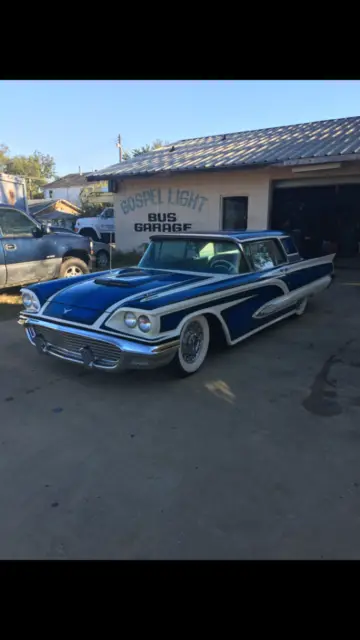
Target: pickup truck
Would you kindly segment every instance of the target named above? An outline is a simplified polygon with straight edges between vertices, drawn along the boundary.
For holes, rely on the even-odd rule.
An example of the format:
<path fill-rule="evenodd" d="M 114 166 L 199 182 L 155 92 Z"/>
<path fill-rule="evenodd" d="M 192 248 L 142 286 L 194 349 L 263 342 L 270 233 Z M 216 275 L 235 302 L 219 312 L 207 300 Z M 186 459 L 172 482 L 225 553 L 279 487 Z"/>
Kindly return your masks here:
<path fill-rule="evenodd" d="M 94 256 L 94 263 L 96 264 L 96 268 L 100 270 L 106 270 L 110 268 L 110 258 L 111 250 L 110 245 L 101 241 L 97 241 L 93 240 L 91 243 L 92 248 L 92 252 Z M 66 233 L 70 233 L 76 235 L 76 232 L 68 229 L 69 228 L 48 225 L 51 231 L 57 232 L 62 231 Z"/>
<path fill-rule="evenodd" d="M 93 241 L 89 238 L 62 231 L 56 231 L 40 224 L 25 211 L 6 205 L 0 205 L 0 290 L 10 287 L 21 286 L 25 284 L 49 280 L 56 278 L 66 278 L 86 274 L 90 272 L 96 260 L 94 253 Z"/>
<path fill-rule="evenodd" d="M 81 235 L 89 237 L 96 241 L 102 241 L 106 243 L 110 243 L 114 241 L 115 234 L 114 211 L 113 207 L 106 207 L 101 213 L 94 217 L 78 218 L 75 224 L 75 232 Z"/>

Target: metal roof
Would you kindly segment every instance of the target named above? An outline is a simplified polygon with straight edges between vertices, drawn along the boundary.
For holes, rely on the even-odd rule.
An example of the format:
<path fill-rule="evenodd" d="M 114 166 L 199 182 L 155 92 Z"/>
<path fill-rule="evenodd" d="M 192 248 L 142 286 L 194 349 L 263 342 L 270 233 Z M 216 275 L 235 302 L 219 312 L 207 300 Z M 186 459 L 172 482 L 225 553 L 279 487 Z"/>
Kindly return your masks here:
<path fill-rule="evenodd" d="M 347 160 L 357 159 L 357 154 L 360 154 L 360 116 L 307 123 L 204 137 L 178 141 L 123 162 L 112 165 L 94 173 L 87 175 L 87 180 L 91 181 L 151 175 L 171 172 L 200 171 L 252 167 L 280 164 L 297 164 L 304 160 L 324 162 L 336 159 Z"/>
<path fill-rule="evenodd" d="M 42 186 L 42 189 L 46 189 L 51 188 L 51 189 L 60 188 L 74 187 L 81 186 L 86 186 L 87 182 L 86 177 L 91 175 L 91 171 L 86 173 L 76 173 L 68 174 L 64 176 Z"/>
<path fill-rule="evenodd" d="M 29 211 L 32 215 L 36 216 L 41 212 L 53 206 L 57 203 L 63 203 L 70 207 L 74 209 L 74 212 L 67 215 L 78 215 L 81 213 L 81 209 L 72 203 L 64 199 L 39 199 L 37 200 L 28 200 L 28 205 Z M 60 213 L 67 213 L 67 212 L 56 210 Z"/>

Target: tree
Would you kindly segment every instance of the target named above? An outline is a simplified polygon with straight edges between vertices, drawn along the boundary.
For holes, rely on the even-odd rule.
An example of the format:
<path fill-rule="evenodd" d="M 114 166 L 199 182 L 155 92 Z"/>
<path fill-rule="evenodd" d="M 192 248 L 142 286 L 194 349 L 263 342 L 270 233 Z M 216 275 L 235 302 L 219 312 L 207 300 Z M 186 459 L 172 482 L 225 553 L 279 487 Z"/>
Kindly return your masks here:
<path fill-rule="evenodd" d="M 156 149 L 166 145 L 168 142 L 161 141 L 160 139 L 156 139 L 151 145 L 148 144 L 141 147 L 129 151 L 125 151 L 123 155 L 123 160 L 127 160 L 142 154 L 148 153 Z"/>
<path fill-rule="evenodd" d="M 9 160 L 9 148 L 4 144 L 0 144 L 0 171 L 4 171 Z"/>
<path fill-rule="evenodd" d="M 7 158 L 5 165 L 5 171 L 10 174 L 17 175 L 25 177 L 28 195 L 31 198 L 42 190 L 43 185 L 56 178 L 55 167 L 55 161 L 52 156 L 43 154 L 36 150 L 34 153 L 28 156 L 20 155 Z M 1 163 L 1 155 L 0 160 Z"/>
<path fill-rule="evenodd" d="M 101 201 L 99 201 L 98 196 L 102 193 L 101 190 L 102 187 L 106 187 L 107 183 L 106 181 L 101 181 L 92 183 L 82 188 L 80 195 L 80 199 L 82 211 L 82 215 L 86 217 L 92 217 L 96 216 L 104 209 L 106 205 L 111 206 L 111 202 L 107 198 L 106 192 L 104 192 Z"/>

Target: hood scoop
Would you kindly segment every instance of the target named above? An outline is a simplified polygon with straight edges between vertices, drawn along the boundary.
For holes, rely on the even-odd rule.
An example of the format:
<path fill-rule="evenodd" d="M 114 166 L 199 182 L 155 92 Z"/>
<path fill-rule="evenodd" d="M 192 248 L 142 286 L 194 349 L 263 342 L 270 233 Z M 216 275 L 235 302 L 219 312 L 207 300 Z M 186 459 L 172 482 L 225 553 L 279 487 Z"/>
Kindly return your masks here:
<path fill-rule="evenodd" d="M 94 283 L 109 286 L 127 287 L 132 288 L 136 287 L 158 280 L 159 276 L 157 275 L 151 275 L 140 269 L 129 269 L 113 274 L 96 278 Z M 162 279 L 171 277 L 171 273 L 170 274 L 162 275 Z"/>

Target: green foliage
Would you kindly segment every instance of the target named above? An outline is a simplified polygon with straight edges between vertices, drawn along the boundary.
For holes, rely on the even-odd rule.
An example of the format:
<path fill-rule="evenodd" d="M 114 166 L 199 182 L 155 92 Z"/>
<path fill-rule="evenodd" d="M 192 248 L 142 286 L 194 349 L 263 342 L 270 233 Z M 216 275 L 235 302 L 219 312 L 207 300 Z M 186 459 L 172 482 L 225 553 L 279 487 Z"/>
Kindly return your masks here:
<path fill-rule="evenodd" d="M 130 159 L 139 155 L 141 155 L 149 152 L 168 144 L 168 142 L 161 141 L 160 139 L 156 139 L 151 145 L 148 144 L 141 147 L 129 151 L 125 151 L 123 155 L 123 159 L 126 160 Z"/>
<path fill-rule="evenodd" d="M 89 205 L 89 200 L 91 195 L 94 191 L 94 186 L 95 185 L 91 184 L 90 185 L 83 187 L 81 191 L 80 192 L 79 196 L 83 209 L 88 203 Z"/>
<path fill-rule="evenodd" d="M 81 208 L 82 210 L 81 217 L 95 217 L 100 213 L 102 212 L 104 208 L 104 204 L 102 203 L 97 203 L 85 202 L 87 203 L 83 203 Z"/>
<path fill-rule="evenodd" d="M 87 186 L 82 189 L 80 193 L 80 197 L 82 213 L 82 217 L 94 217 L 98 215 L 105 208 L 106 204 L 106 193 L 104 193 L 104 200 L 100 202 L 96 202 L 92 201 L 92 196 L 98 192 L 101 187 L 107 183 L 105 181 L 100 183 L 94 183 Z"/>
<path fill-rule="evenodd" d="M 0 171 L 5 171 L 6 166 L 9 160 L 9 149 L 6 145 L 2 144 L 0 144 Z"/>
<path fill-rule="evenodd" d="M 141 255 L 134 251 L 130 252 L 112 251 L 112 268 L 117 268 L 129 266 L 136 266 L 139 262 L 141 258 Z"/>
<path fill-rule="evenodd" d="M 25 177 L 27 189 L 28 197 L 31 198 L 35 196 L 39 196 L 44 184 L 56 178 L 55 169 L 55 161 L 53 157 L 37 151 L 28 156 L 20 155 L 11 157 L 9 149 L 5 144 L 0 144 L 0 169 L 10 174 Z"/>

